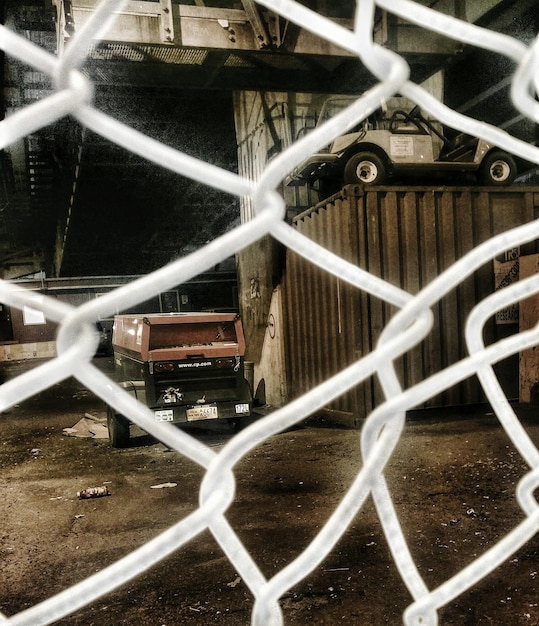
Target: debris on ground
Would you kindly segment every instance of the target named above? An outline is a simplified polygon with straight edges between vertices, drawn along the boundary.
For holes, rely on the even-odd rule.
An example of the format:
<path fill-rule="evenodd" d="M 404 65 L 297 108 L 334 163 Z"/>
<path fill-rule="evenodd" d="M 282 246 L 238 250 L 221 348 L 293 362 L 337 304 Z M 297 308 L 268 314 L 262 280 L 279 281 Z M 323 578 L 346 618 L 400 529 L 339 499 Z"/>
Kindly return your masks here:
<path fill-rule="evenodd" d="M 87 499 L 101 497 L 111 495 L 109 490 L 107 486 L 103 486 L 99 487 L 88 488 L 77 492 L 77 497 L 80 499 Z"/>
<path fill-rule="evenodd" d="M 176 487 L 178 483 L 168 482 L 167 483 L 163 483 L 155 485 L 153 485 L 149 488 L 155 489 L 158 489 Z"/>
<path fill-rule="evenodd" d="M 100 438 L 98 439 L 108 438 L 108 430 L 106 422 L 106 418 L 101 418 L 86 412 L 84 417 L 72 427 L 63 428 L 63 433 L 67 436 L 91 438 Z"/>

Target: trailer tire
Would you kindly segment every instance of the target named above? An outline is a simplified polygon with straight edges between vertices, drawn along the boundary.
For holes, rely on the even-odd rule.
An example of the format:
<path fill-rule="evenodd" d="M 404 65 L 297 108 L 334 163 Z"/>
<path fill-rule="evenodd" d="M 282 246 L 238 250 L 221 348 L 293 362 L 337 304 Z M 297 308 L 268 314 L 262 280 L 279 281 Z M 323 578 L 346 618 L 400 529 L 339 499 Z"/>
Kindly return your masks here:
<path fill-rule="evenodd" d="M 107 422 L 109 437 L 109 441 L 112 447 L 117 448 L 125 448 L 129 446 L 130 438 L 129 421 L 122 415 L 115 413 L 111 407 L 108 407 L 107 412 Z"/>
<path fill-rule="evenodd" d="M 481 183 L 485 185 L 502 186 L 506 186 L 512 184 L 517 174 L 517 166 L 515 160 L 510 154 L 500 151 L 494 151 L 487 155 L 482 162 L 479 172 L 479 178 Z"/>
<path fill-rule="evenodd" d="M 382 185 L 386 180 L 387 176 L 387 167 L 381 158 L 377 155 L 371 152 L 360 152 L 353 155 L 346 164 L 344 170 L 344 184 Z"/>

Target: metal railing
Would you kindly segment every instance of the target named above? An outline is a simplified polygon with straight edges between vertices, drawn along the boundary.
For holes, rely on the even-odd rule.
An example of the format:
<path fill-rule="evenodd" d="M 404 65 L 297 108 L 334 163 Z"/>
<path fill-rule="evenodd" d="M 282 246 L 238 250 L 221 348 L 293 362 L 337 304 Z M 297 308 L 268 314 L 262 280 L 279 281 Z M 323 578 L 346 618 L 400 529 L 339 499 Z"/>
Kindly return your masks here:
<path fill-rule="evenodd" d="M 91 41 L 105 28 L 123 2 L 104 0 L 58 58 L 50 54 L 4 27 L 0 27 L 0 46 L 5 53 L 54 78 L 55 92 L 6 118 L 0 125 L 0 149 L 69 114 L 82 125 L 122 146 L 181 175 L 235 195 L 251 199 L 255 217 L 189 255 L 77 308 L 44 296 L 40 304 L 45 316 L 58 323 L 57 357 L 0 386 L 0 412 L 72 375 L 130 420 L 206 470 L 195 511 L 137 550 L 96 574 L 33 607 L 10 617 L 0 616 L 0 623 L 34 626 L 58 620 L 134 578 L 208 528 L 253 594 L 252 625 L 272 626 L 284 623 L 278 599 L 323 561 L 370 496 L 374 499 L 396 566 L 413 599 L 402 618 L 407 625 L 437 624 L 437 610 L 487 575 L 528 541 L 539 530 L 539 508 L 533 494 L 539 486 L 539 453 L 514 414 L 493 373 L 494 363 L 539 343 L 537 327 L 486 346 L 482 342 L 483 324 L 497 311 L 539 291 L 539 274 L 515 283 L 479 302 L 467 320 L 466 340 L 470 356 L 403 391 L 391 363 L 423 338 L 431 329 L 433 305 L 481 265 L 501 253 L 539 237 L 539 221 L 526 224 L 491 239 L 463 257 L 414 296 L 370 274 L 302 236 L 284 221 L 285 203 L 275 189 L 307 153 L 313 153 L 379 107 L 382 100 L 400 91 L 446 125 L 485 139 L 532 162 L 539 163 L 539 149 L 492 126 L 456 113 L 409 79 L 409 67 L 401 56 L 372 42 L 375 7 L 460 42 L 508 56 L 517 66 L 511 85 L 512 102 L 521 114 L 539 123 L 539 105 L 534 96 L 539 89 L 539 39 L 527 45 L 511 37 L 480 28 L 408 0 L 359 0 L 353 32 L 290 0 L 258 0 L 260 4 L 357 56 L 379 81 L 347 109 L 295 143 L 272 160 L 256 183 L 177 151 L 114 120 L 92 106 L 92 85 L 77 70 Z M 108 377 L 91 364 L 96 346 L 94 323 L 198 275 L 268 234 L 289 248 L 352 285 L 400 309 L 386 327 L 375 350 L 298 399 L 247 427 L 217 452 L 171 425 L 155 422 L 150 411 L 111 383 Z M 529 468 L 517 487 L 516 496 L 525 518 L 487 551 L 435 589 L 429 589 L 415 566 L 384 478 L 384 469 L 403 431 L 405 411 L 471 375 L 476 375 L 502 426 Z M 367 417 L 361 433 L 362 468 L 330 518 L 305 550 L 272 578 L 266 578 L 225 517 L 235 493 L 234 466 L 264 440 L 290 427 L 371 375 L 377 375 L 387 400 Z M 0 281 L 0 301 L 12 307 L 36 306 L 28 291 Z"/>

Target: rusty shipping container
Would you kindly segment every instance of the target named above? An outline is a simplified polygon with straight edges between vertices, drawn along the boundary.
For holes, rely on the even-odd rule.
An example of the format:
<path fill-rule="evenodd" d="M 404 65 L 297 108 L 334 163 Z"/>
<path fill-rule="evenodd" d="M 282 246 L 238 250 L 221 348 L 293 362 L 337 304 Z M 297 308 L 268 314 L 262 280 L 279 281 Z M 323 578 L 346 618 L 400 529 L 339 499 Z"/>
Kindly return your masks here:
<path fill-rule="evenodd" d="M 539 217 L 539 188 L 514 186 L 510 188 L 458 187 L 388 187 L 366 190 L 361 186 L 351 185 L 294 219 L 294 227 L 301 233 L 349 261 L 379 277 L 414 294 L 474 247 L 497 234 Z M 372 350 L 395 309 L 381 300 L 356 289 L 308 262 L 289 249 L 287 255 L 284 292 L 288 385 L 292 397 L 297 397 Z M 434 310 L 435 322 L 430 334 L 396 364 L 402 385 L 406 388 L 466 356 L 464 337 L 465 320 L 473 306 L 495 290 L 494 262 L 487 260 L 483 267 L 437 303 Z M 343 417 L 355 425 L 384 399 L 376 378 L 372 377 L 327 407 L 327 411 Z M 424 406 L 455 406 L 485 401 L 476 378 L 471 378 L 433 398 Z M 518 398 L 518 355 L 497 365 L 497 374 L 509 399 Z M 490 343 L 518 331 L 518 317 L 501 323 L 493 318 L 485 328 L 485 342 Z M 518 250 L 509 251 L 498 261 L 505 261 L 519 256 L 539 252 L 534 241 Z"/>

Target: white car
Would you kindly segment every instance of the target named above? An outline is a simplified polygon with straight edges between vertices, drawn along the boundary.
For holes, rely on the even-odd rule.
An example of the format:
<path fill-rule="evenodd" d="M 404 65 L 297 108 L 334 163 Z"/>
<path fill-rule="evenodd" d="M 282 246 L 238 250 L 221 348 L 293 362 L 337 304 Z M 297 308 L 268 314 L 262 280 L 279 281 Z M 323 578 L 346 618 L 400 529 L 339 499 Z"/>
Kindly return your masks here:
<path fill-rule="evenodd" d="M 324 151 L 310 156 L 291 173 L 286 182 L 290 186 L 309 184 L 319 181 L 321 186 L 331 181 L 343 184 L 381 185 L 401 174 L 412 174 L 464 172 L 474 173 L 477 183 L 498 186 L 511 185 L 518 173 L 517 161 L 514 156 L 481 139 L 460 133 L 451 137 L 445 134 L 440 122 L 423 115 L 421 109 L 406 98 L 394 97 L 387 100 L 383 107 L 349 132 L 339 137 Z M 342 109 L 354 100 L 350 97 L 339 96 L 327 100 L 323 105 L 318 123 L 322 123 L 338 110 Z"/>

